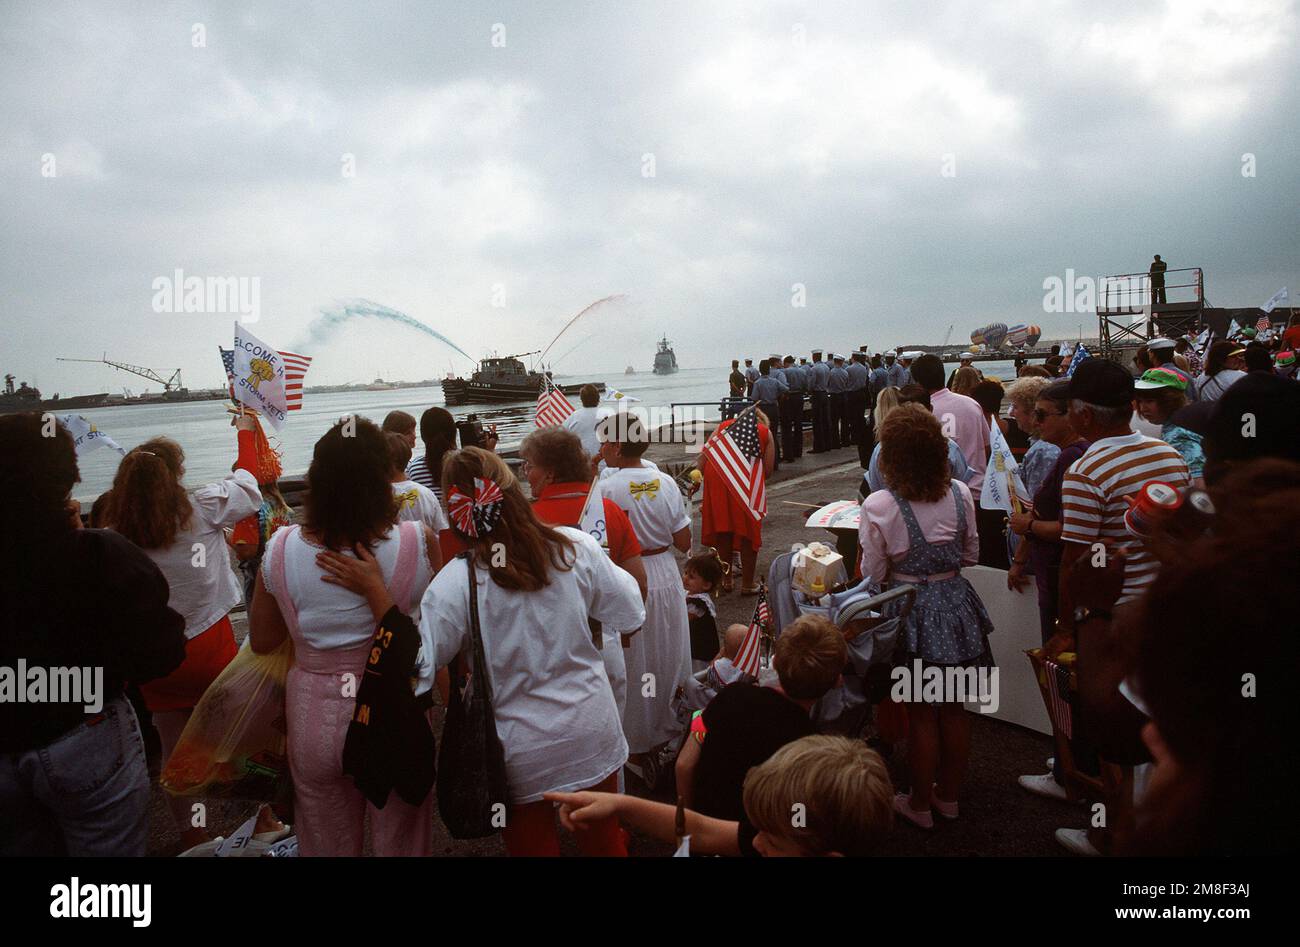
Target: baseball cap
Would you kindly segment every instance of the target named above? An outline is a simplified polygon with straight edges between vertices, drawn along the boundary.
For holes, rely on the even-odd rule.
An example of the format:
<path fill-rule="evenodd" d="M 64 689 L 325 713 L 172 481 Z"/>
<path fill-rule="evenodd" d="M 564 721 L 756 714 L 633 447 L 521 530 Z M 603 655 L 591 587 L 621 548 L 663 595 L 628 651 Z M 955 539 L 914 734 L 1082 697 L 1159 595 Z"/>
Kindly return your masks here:
<path fill-rule="evenodd" d="M 1069 382 L 1068 398 L 1103 407 L 1121 407 L 1131 403 L 1134 390 L 1134 380 L 1127 370 L 1115 363 L 1103 358 L 1088 358 L 1078 366 Z"/>
<path fill-rule="evenodd" d="M 1168 388 L 1180 391 L 1185 391 L 1189 383 L 1188 376 L 1176 369 L 1162 367 L 1148 370 L 1134 384 L 1134 388 L 1138 390 L 1151 390 L 1163 388 Z"/>

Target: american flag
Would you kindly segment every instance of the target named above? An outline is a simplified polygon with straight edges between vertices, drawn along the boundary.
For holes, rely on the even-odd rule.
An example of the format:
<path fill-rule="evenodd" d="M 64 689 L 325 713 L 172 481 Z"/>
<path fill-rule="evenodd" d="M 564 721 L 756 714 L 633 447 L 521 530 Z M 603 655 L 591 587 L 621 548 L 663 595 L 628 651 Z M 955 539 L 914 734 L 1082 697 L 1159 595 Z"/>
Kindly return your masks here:
<path fill-rule="evenodd" d="M 1050 716 L 1056 727 L 1067 739 L 1072 738 L 1072 714 L 1069 700 L 1070 668 L 1048 660 L 1044 660 L 1044 667 L 1051 709 Z"/>
<path fill-rule="evenodd" d="M 771 624 L 771 614 L 767 603 L 766 588 L 765 584 L 760 586 L 757 604 L 746 635 L 734 661 L 735 666 L 744 673 L 754 677 L 759 677 L 761 648 L 763 630 Z"/>
<path fill-rule="evenodd" d="M 286 397 L 286 411 L 302 410 L 303 379 L 312 361 L 310 357 L 281 350 L 279 354 L 283 357 L 285 368 L 284 385 Z"/>
<path fill-rule="evenodd" d="M 561 424 L 568 416 L 574 413 L 574 409 L 561 390 L 553 385 L 548 377 L 544 376 L 539 392 L 535 415 L 535 422 L 537 427 L 547 427 Z"/>
<path fill-rule="evenodd" d="M 705 445 L 702 452 L 709 462 L 716 465 L 729 488 L 755 519 L 761 520 L 767 510 L 765 484 L 757 417 L 757 405 L 753 405 L 741 413 L 726 429 L 714 434 Z"/>
<path fill-rule="evenodd" d="M 228 383 L 228 387 L 232 400 L 235 398 L 233 386 L 234 376 L 234 349 L 228 350 L 218 345 L 220 355 L 222 360 Z"/>
<path fill-rule="evenodd" d="M 288 411 L 301 410 L 302 404 L 303 378 L 312 360 L 310 357 L 284 351 L 279 351 L 285 363 L 285 391 Z M 234 398 L 233 384 L 234 376 L 234 350 L 227 350 L 218 345 L 220 354 L 227 377 L 232 399 Z"/>

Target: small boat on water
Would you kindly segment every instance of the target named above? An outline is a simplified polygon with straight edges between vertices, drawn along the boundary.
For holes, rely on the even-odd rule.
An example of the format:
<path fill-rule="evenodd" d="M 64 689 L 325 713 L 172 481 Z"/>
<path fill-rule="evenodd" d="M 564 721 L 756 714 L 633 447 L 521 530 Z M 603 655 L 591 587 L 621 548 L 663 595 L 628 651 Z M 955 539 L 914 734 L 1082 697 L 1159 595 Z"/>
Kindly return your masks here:
<path fill-rule="evenodd" d="M 441 381 L 445 402 L 449 406 L 479 403 L 502 403 L 535 400 L 544 378 L 550 378 L 551 372 L 529 371 L 517 355 L 484 358 L 469 379 L 449 375 Z M 577 395 L 585 383 L 556 385 L 565 395 Z M 602 393 L 605 389 L 605 382 L 591 382 Z M 522 353 L 528 355 L 538 353 Z"/>
<path fill-rule="evenodd" d="M 669 341 L 665 335 L 660 341 L 655 355 L 653 372 L 658 375 L 664 375 L 676 373 L 678 369 L 677 359 Z"/>
<path fill-rule="evenodd" d="M 634 375 L 635 371 L 634 366 L 628 365 L 625 370 L 625 375 Z"/>

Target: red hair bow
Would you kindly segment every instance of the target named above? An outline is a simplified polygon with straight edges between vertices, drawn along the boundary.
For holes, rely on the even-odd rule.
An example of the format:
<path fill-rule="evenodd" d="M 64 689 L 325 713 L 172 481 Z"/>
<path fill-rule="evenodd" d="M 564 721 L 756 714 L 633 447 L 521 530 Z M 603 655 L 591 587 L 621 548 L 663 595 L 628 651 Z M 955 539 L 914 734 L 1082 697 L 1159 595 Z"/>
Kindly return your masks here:
<path fill-rule="evenodd" d="M 460 532 L 472 538 L 478 538 L 492 531 L 502 515 L 503 492 L 494 481 L 476 477 L 474 481 L 474 496 L 465 495 L 456 485 L 451 485 L 448 496 L 448 509 L 452 522 Z"/>

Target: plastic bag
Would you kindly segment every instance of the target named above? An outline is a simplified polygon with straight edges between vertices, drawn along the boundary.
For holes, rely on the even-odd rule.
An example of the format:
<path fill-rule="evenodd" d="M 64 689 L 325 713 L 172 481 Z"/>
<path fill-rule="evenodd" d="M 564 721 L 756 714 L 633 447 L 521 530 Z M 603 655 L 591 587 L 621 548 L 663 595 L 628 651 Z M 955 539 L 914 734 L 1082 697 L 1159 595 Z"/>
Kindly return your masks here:
<path fill-rule="evenodd" d="M 252 652 L 247 640 L 234 658 L 208 688 L 193 711 L 160 778 L 161 786 L 173 795 L 230 798 L 270 802 L 286 802 L 292 792 L 286 750 L 285 684 L 292 661 L 292 642 L 288 639 L 275 651 L 263 655 Z"/>

